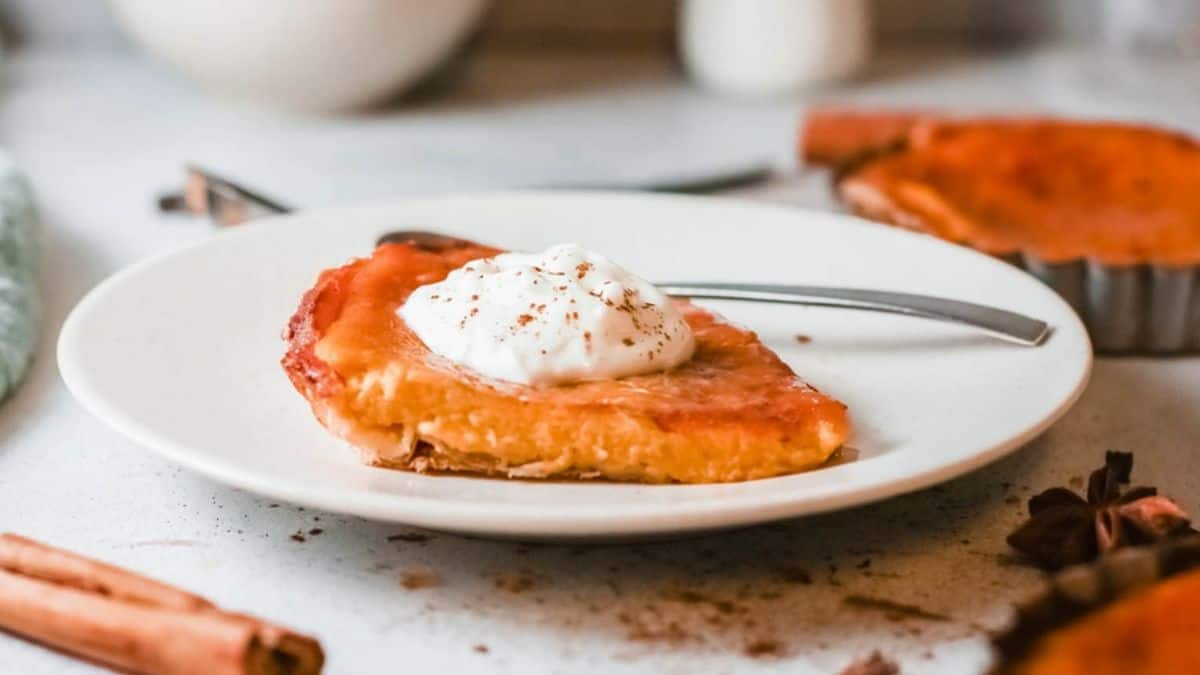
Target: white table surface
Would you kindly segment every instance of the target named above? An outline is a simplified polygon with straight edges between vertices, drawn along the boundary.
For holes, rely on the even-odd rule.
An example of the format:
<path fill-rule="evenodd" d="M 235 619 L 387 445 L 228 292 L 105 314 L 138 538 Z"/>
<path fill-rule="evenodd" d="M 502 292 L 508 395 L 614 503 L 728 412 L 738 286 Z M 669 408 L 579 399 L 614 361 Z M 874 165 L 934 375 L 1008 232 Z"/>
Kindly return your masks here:
<path fill-rule="evenodd" d="M 1135 480 L 1158 485 L 1193 509 L 1200 507 L 1200 484 L 1194 471 L 1200 426 L 1200 362 L 1188 359 L 1100 359 L 1083 401 L 1047 434 L 1008 459 L 938 488 L 850 511 L 675 543 L 595 547 L 523 545 L 428 533 L 423 541 L 388 540 L 414 530 L 276 504 L 187 474 L 111 432 L 76 405 L 59 380 L 52 351 L 62 319 L 85 291 L 118 268 L 155 252 L 216 236 L 206 224 L 157 216 L 152 197 L 177 181 L 183 161 L 197 161 L 251 182 L 296 204 L 323 205 L 387 199 L 413 192 L 647 178 L 765 158 L 790 167 L 794 125 L 804 102 L 725 102 L 689 88 L 664 64 L 644 59 L 509 57 L 474 63 L 447 96 L 354 119 L 296 119 L 208 99 L 175 77 L 126 53 L 26 50 L 5 62 L 6 92 L 0 103 L 0 139 L 31 176 L 44 213 L 46 312 L 41 352 L 28 382 L 0 410 L 0 526 L 160 577 L 233 607 L 276 619 L 319 635 L 328 653 L 328 672 L 669 673 L 834 673 L 854 657 L 877 647 L 902 661 L 905 673 L 973 673 L 989 662 L 984 632 L 1005 622 L 1009 602 L 1029 591 L 1039 574 L 1013 561 L 1002 537 L 1023 518 L 1023 500 L 1035 490 L 1087 473 L 1110 447 L 1137 451 Z M 892 58 L 867 80 L 813 96 L 843 100 L 1142 117 L 1200 131 L 1200 106 L 1184 106 L 1169 95 L 1136 98 L 1102 93 L 1078 77 L 1078 55 L 1057 52 L 1001 58 Z M 80 673 L 93 668 L 16 639 L 0 636 L 0 663 L 6 673 Z M 751 193 L 769 199 L 830 208 L 822 175 L 788 176 Z M 853 600 L 869 597 L 916 606 L 940 618 L 900 617 Z M 433 571 L 441 581 L 431 588 L 405 589 L 403 575 Z M 811 574 L 811 585 L 788 581 L 788 570 Z M 752 644 L 773 645 L 776 653 L 752 658 Z M 294 542 L 293 532 L 323 530 Z"/>

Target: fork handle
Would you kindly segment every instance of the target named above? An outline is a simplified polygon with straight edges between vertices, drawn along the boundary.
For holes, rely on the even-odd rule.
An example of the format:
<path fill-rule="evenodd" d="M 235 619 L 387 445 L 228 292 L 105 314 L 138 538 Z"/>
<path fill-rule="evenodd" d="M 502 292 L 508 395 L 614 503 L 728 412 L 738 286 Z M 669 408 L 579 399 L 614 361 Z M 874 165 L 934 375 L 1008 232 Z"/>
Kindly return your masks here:
<path fill-rule="evenodd" d="M 655 284 L 667 295 L 699 298 L 752 301 L 811 306 L 836 307 L 890 313 L 966 325 L 998 338 L 1026 346 L 1036 346 L 1043 343 L 1051 330 L 1045 322 L 1017 313 L 978 304 L 923 295 L 874 290 L 791 285 L 720 283 L 671 282 Z"/>

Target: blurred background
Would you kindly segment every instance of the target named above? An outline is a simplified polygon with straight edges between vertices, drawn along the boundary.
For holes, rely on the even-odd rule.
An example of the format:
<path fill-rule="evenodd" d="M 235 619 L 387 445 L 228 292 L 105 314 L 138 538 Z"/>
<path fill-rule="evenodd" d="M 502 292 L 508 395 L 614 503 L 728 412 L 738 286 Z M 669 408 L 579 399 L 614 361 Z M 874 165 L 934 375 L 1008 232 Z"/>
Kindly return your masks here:
<path fill-rule="evenodd" d="M 878 37 L 882 44 L 903 43 L 914 40 L 976 41 L 991 44 L 1009 44 L 1036 39 L 1085 38 L 1098 24 L 1098 11 L 1104 0 L 1038 0 L 1026 3 L 1001 0 L 873 0 L 869 3 L 877 19 Z M 482 27 L 488 39 L 514 46 L 551 46 L 670 49 L 675 26 L 677 0 L 586 0 L 562 3 L 555 0 L 496 0 Z M 3 4 L 5 33 L 9 40 L 57 43 L 67 46 L 117 48 L 127 44 L 104 1 L 71 2 L 63 0 L 9 0 Z"/>
<path fill-rule="evenodd" d="M 32 180 L 50 220 L 108 222 L 106 232 L 157 222 L 155 196 L 180 187 L 184 163 L 202 164 L 296 206 L 334 205 L 428 191 L 565 186 L 646 187 L 771 169 L 770 179 L 751 188 L 753 196 L 828 207 L 827 182 L 796 172 L 796 125 L 806 106 L 819 102 L 905 106 L 999 113 L 1036 111 L 1150 121 L 1193 130 L 1200 126 L 1200 4 L 1192 0 L 606 0 L 313 0 L 300 7 L 287 0 L 246 0 L 235 5 L 197 0 L 1 0 L 7 90 L 0 111 L 0 140 Z M 88 226 L 79 236 L 95 240 L 98 229 Z"/>

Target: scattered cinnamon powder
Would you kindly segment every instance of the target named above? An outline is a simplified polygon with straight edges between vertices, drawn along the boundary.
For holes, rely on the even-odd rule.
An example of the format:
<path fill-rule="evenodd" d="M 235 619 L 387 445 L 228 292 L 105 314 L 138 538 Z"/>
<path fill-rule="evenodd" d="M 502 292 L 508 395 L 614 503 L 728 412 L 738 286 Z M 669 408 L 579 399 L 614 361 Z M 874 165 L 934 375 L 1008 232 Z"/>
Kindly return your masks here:
<path fill-rule="evenodd" d="M 663 617 L 657 607 L 653 605 L 648 605 L 642 609 L 634 611 L 624 611 L 618 614 L 618 619 L 627 631 L 627 638 L 632 641 L 637 642 L 663 643 L 675 646 L 697 639 L 685 630 L 677 621 Z"/>
<path fill-rule="evenodd" d="M 792 565 L 787 565 L 779 568 L 778 573 L 781 579 L 789 584 L 810 585 L 814 582 L 811 573 L 805 569 Z"/>
<path fill-rule="evenodd" d="M 693 590 L 678 590 L 676 591 L 666 591 L 661 594 L 664 599 L 689 604 L 707 605 L 721 614 L 745 613 L 745 608 L 735 605 L 732 601 L 711 597 Z"/>
<path fill-rule="evenodd" d="M 408 590 L 417 590 L 437 586 L 441 584 L 441 579 L 439 574 L 435 570 L 425 567 L 415 567 L 408 570 L 403 571 L 400 576 L 400 582 L 403 587 Z"/>
<path fill-rule="evenodd" d="M 939 622 L 947 622 L 951 620 L 948 616 L 926 610 L 916 606 L 901 603 L 886 599 L 862 595 L 848 595 L 843 598 L 844 604 L 853 608 L 876 610 L 884 612 L 887 619 L 891 621 L 898 621 L 908 618 Z"/>
<path fill-rule="evenodd" d="M 880 652 L 876 651 L 867 657 L 856 660 L 840 673 L 840 675 L 899 675 L 900 669 L 894 661 L 885 657 Z"/>
<path fill-rule="evenodd" d="M 777 657 L 782 656 L 784 649 L 784 645 L 777 640 L 771 639 L 756 639 L 746 644 L 743 653 L 748 656 L 754 658 L 760 658 Z"/>
<path fill-rule="evenodd" d="M 391 542 L 400 541 L 415 543 L 426 543 L 430 538 L 430 536 L 424 534 L 412 532 L 413 533 L 402 533 L 388 536 L 387 540 Z"/>
<path fill-rule="evenodd" d="M 535 580 L 529 575 L 525 573 L 518 574 L 502 574 L 496 578 L 494 584 L 496 589 L 515 594 L 519 594 L 529 590 L 536 586 Z"/>

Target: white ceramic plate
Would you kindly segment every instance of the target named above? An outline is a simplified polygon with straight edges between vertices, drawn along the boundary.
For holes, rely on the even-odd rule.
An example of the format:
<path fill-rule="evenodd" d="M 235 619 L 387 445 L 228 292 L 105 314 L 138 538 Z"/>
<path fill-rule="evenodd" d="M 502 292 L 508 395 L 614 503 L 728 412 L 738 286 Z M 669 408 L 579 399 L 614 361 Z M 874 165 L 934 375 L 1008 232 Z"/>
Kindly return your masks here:
<path fill-rule="evenodd" d="M 63 327 L 58 353 L 61 372 L 72 392 L 89 410 L 129 438 L 201 474 L 271 497 L 335 511 L 453 531 L 520 537 L 629 536 L 675 533 L 747 524 L 852 506 L 918 489 L 983 466 L 1029 441 L 1068 409 L 1086 384 L 1092 354 L 1084 329 L 1066 304 L 1035 279 L 997 260 L 927 237 L 834 214 L 719 199 L 592 193 L 511 193 L 412 199 L 397 205 L 303 213 L 215 235 L 209 242 L 136 264 L 102 283 L 79 304 Z M 430 229 L 521 250 L 574 240 L 651 279 L 742 281 L 869 287 L 935 294 L 1018 310 L 1049 322 L 1055 332 L 1042 347 L 1028 348 L 1002 343 L 954 326 L 916 319 L 842 310 L 718 302 L 704 303 L 752 328 L 805 379 L 850 405 L 858 460 L 797 475 L 735 484 L 650 486 L 579 482 L 553 483 L 420 475 L 361 466 L 352 452 L 321 429 L 279 367 L 282 327 L 319 271 L 369 253 L 378 234 L 397 227 Z"/>

